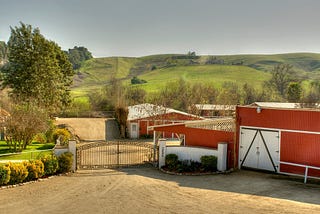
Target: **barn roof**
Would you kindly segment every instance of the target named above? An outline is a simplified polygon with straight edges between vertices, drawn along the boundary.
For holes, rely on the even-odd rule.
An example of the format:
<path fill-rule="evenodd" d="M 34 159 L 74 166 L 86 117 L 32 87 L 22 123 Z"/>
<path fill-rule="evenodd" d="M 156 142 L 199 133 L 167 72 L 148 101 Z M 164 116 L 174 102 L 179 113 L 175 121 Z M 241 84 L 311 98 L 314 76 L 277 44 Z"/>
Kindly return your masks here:
<path fill-rule="evenodd" d="M 275 108 L 301 108 L 301 107 L 300 103 L 289 103 L 273 102 L 255 102 L 250 105 L 255 106 L 266 107 Z"/>
<path fill-rule="evenodd" d="M 180 111 L 174 109 L 156 105 L 147 103 L 143 103 L 145 104 L 142 104 L 131 106 L 128 107 L 128 119 L 129 121 L 139 119 L 157 116 L 170 113 L 175 113 L 179 114 L 193 117 L 198 118 L 200 119 L 201 117 L 195 115 Z"/>

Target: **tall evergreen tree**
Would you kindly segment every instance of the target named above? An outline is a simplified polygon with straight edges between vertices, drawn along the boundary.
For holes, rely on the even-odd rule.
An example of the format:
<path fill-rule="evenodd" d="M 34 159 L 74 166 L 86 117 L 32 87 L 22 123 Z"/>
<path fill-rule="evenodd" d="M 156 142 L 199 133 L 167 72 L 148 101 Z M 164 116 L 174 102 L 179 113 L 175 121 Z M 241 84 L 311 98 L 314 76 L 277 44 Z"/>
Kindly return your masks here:
<path fill-rule="evenodd" d="M 72 79 L 74 74 L 71 63 L 69 61 L 67 56 L 55 42 L 47 40 L 40 32 L 38 28 L 33 29 L 31 25 L 20 23 L 22 26 L 11 28 L 11 35 L 8 43 L 8 47 L 10 51 L 8 55 L 8 62 L 3 71 L 3 86 L 11 88 L 11 95 L 16 99 L 23 102 L 33 102 L 52 113 L 66 106 L 70 101 L 69 87 L 72 83 Z"/>

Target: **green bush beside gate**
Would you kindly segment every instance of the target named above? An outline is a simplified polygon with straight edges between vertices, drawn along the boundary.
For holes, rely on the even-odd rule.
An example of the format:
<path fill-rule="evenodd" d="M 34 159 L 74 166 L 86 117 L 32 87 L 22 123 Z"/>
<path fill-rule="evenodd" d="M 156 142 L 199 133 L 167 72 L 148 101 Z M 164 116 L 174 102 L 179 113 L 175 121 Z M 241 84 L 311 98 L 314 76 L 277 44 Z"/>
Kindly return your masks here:
<path fill-rule="evenodd" d="M 67 152 L 58 157 L 52 155 L 44 157 L 39 160 L 35 160 L 25 161 L 20 163 L 16 163 L 10 162 L 4 165 L 0 165 L 0 186 L 8 184 L 12 185 L 28 181 L 36 180 L 40 178 L 59 173 L 65 173 L 70 171 L 73 161 L 72 157 L 72 153 Z"/>

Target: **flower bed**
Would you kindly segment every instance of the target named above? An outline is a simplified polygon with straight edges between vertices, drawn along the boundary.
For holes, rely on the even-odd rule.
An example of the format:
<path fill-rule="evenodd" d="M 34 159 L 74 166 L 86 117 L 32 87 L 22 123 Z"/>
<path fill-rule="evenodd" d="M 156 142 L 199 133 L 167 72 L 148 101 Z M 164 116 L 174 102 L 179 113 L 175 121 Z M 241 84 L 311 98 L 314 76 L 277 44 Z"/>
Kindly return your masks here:
<path fill-rule="evenodd" d="M 0 186 L 9 185 L 15 185 L 30 181 L 35 181 L 41 178 L 45 178 L 49 176 L 54 175 L 61 173 L 65 173 L 70 171 L 72 166 L 72 153 L 67 152 L 57 157 L 53 155 L 48 156 L 44 157 L 39 160 L 35 160 L 25 161 L 21 163 L 14 163 L 10 162 L 4 165 L 0 165 Z"/>
<path fill-rule="evenodd" d="M 192 175 L 209 174 L 214 174 L 218 173 L 217 168 L 217 157 L 213 156 L 202 156 L 201 158 L 201 162 L 199 162 L 191 160 L 179 160 L 179 159 L 178 155 L 174 154 L 167 154 L 165 158 L 165 165 L 160 169 L 163 171 L 170 174 Z"/>

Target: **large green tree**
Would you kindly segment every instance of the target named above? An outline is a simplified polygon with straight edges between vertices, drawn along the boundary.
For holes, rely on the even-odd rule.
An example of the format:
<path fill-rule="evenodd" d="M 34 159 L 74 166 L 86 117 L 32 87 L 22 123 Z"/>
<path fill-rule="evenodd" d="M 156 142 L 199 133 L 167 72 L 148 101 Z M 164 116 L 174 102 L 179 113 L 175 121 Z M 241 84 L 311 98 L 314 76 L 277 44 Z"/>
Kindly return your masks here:
<path fill-rule="evenodd" d="M 69 62 L 68 57 L 55 42 L 47 40 L 40 32 L 39 28 L 34 28 L 30 25 L 20 23 L 22 26 L 11 28 L 11 35 L 8 44 L 9 51 L 8 58 L 8 62 L 3 70 L 2 86 L 11 88 L 11 95 L 17 100 L 24 102 L 32 102 L 52 113 L 66 106 L 70 101 L 69 87 L 72 83 L 72 79 L 74 74 L 71 63 Z"/>

